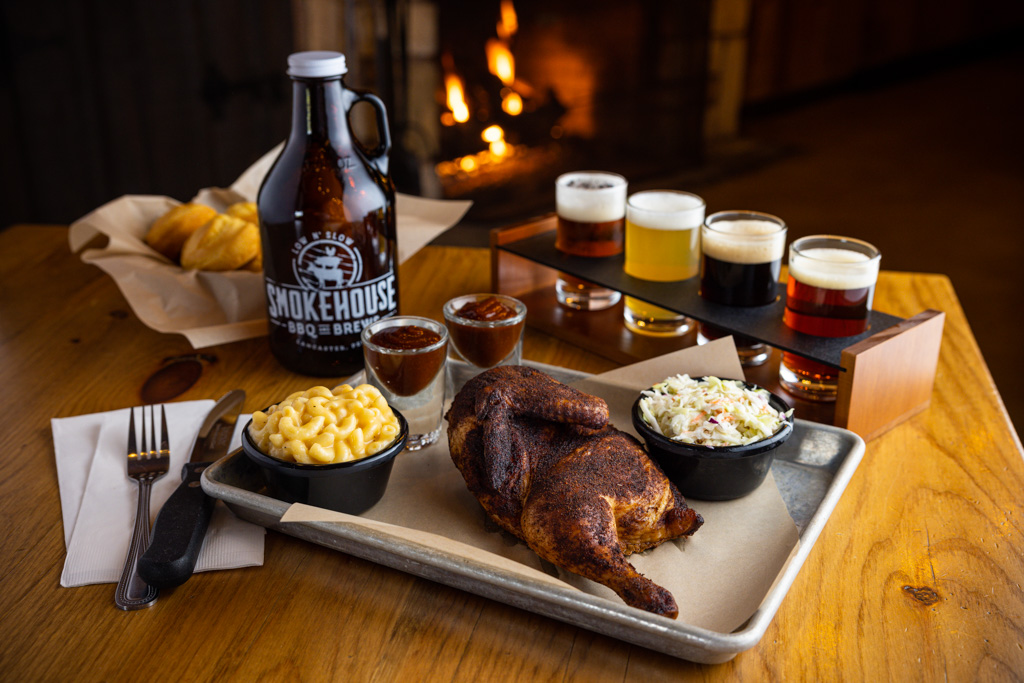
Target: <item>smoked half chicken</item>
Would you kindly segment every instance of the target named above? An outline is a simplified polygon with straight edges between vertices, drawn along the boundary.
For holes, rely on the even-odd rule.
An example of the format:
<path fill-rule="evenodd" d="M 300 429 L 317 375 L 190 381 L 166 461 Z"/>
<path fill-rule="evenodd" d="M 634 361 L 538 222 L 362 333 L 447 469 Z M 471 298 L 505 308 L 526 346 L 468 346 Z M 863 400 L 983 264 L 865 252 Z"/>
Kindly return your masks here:
<path fill-rule="evenodd" d="M 665 541 L 692 534 L 704 523 L 633 437 L 609 425 L 608 405 L 601 399 L 562 384 L 538 371 L 517 365 L 491 369 L 470 380 L 456 396 L 447 415 L 450 456 L 485 511 L 502 528 L 522 540 L 541 557 L 562 568 L 609 587 L 631 606 L 675 618 L 679 610 L 671 593 L 636 571 L 625 556 L 654 547 Z"/>

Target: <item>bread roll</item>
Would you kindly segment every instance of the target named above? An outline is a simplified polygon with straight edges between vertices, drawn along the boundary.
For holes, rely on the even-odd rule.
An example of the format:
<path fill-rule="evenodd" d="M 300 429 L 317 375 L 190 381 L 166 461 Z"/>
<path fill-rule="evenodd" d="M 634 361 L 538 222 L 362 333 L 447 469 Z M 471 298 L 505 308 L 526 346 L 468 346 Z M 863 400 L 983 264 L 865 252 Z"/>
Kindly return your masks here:
<path fill-rule="evenodd" d="M 181 264 L 183 268 L 216 271 L 236 270 L 254 260 L 260 252 L 260 240 L 259 231 L 255 224 L 226 214 L 218 214 L 190 236 L 183 246 L 181 254 Z"/>
<path fill-rule="evenodd" d="M 239 202 L 229 206 L 225 212 L 228 215 L 243 219 L 254 224 L 259 228 L 257 206 L 255 202 Z M 260 250 L 254 259 L 242 266 L 242 269 L 255 272 L 262 272 L 262 254 Z"/>
<path fill-rule="evenodd" d="M 263 273 L 263 264 L 262 253 L 260 249 L 260 252 L 248 263 L 243 266 L 243 269 L 249 271 Z"/>
<path fill-rule="evenodd" d="M 258 218 L 257 207 L 254 202 L 240 202 L 230 205 L 225 212 L 228 215 L 239 218 L 258 225 Z"/>
<path fill-rule="evenodd" d="M 187 239 L 215 216 L 217 212 L 208 206 L 190 203 L 176 206 L 157 219 L 151 226 L 144 240 L 154 249 L 173 261 L 178 262 L 183 246 Z"/>

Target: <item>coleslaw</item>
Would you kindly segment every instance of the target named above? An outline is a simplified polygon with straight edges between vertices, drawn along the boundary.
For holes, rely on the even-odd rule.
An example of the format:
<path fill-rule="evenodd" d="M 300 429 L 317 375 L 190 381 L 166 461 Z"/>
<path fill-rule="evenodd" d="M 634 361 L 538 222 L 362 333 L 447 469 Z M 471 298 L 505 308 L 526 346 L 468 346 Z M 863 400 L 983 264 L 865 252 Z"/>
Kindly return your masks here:
<path fill-rule="evenodd" d="M 713 376 L 698 380 L 684 374 L 667 378 L 650 389 L 643 391 L 639 406 L 645 421 L 651 428 L 668 438 L 681 442 L 709 447 L 737 446 L 755 442 L 771 436 L 790 420 L 794 410 L 780 412 L 769 403 L 769 391 L 760 388 L 750 389 L 738 380 L 724 380 Z"/>

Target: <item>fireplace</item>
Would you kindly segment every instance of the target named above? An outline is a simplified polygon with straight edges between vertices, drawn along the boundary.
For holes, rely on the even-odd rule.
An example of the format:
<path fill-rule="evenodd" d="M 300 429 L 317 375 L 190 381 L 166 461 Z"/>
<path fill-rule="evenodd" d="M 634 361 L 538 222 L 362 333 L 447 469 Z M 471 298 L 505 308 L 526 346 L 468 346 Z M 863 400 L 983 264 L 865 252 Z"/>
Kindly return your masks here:
<path fill-rule="evenodd" d="M 505 223 L 552 210 L 554 178 L 569 170 L 596 169 L 618 172 L 636 183 L 676 174 L 701 164 L 708 67 L 707 54 L 710 1 L 625 3 L 597 0 L 552 3 L 541 0 L 493 0 L 457 4 L 438 0 L 418 0 L 392 8 L 393 70 L 391 78 L 396 147 L 396 182 L 400 189 L 438 198 L 475 200 L 469 219 L 485 223 Z"/>

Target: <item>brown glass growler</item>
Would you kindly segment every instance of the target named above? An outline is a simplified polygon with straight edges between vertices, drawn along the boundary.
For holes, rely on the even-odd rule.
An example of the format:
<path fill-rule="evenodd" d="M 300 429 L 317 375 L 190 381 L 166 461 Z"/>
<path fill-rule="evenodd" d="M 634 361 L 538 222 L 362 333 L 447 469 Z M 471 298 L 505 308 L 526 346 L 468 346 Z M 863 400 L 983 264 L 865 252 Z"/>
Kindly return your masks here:
<path fill-rule="evenodd" d="M 271 351 L 281 364 L 294 372 L 314 376 L 337 377 L 351 375 L 363 367 L 360 333 L 367 324 L 398 312 L 397 245 L 394 188 L 387 169 L 391 143 L 384 105 L 376 96 L 347 89 L 341 80 L 346 71 L 344 56 L 333 52 L 307 52 L 290 55 L 288 72 L 293 81 L 293 117 L 291 134 L 260 188 L 258 200 Z M 349 111 L 360 101 L 375 107 L 379 144 L 368 150 L 353 136 L 349 123 Z"/>

